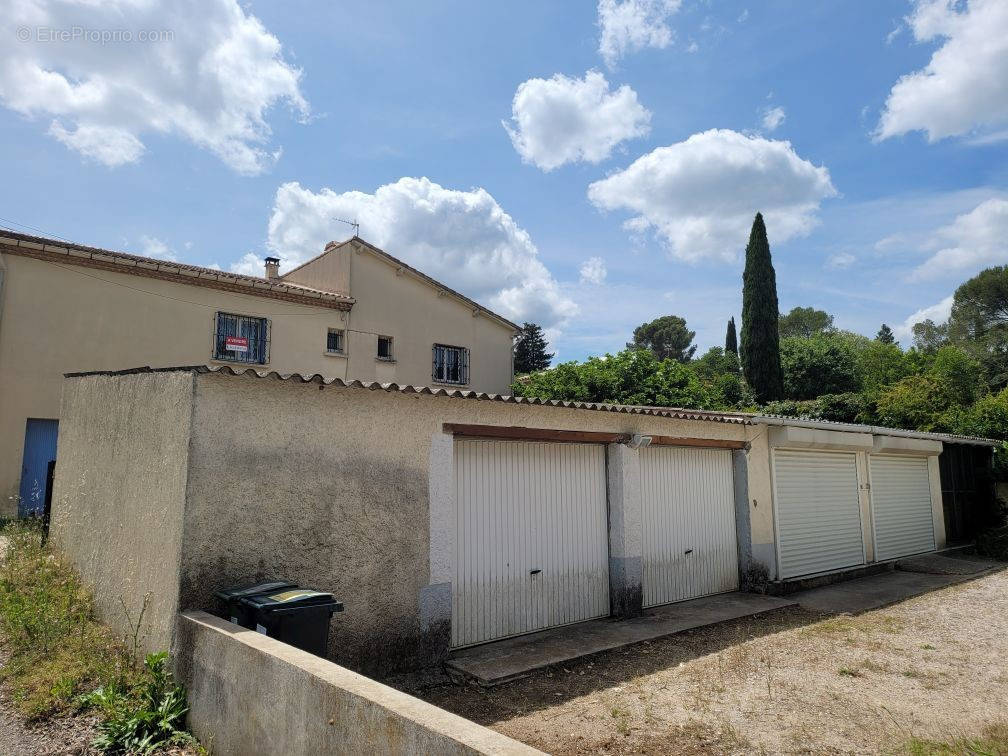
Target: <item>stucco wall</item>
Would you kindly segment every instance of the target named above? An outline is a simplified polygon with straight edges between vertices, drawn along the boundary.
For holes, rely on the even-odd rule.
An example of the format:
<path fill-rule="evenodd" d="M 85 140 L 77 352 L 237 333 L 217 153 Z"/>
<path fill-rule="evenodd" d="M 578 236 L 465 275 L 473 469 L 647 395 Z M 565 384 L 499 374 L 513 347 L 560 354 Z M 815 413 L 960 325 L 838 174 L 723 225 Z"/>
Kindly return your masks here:
<path fill-rule="evenodd" d="M 371 254 L 351 252 L 354 296 L 359 300 L 350 313 L 95 269 L 53 263 L 0 252 L 0 272 L 4 279 L 0 299 L 0 516 L 16 515 L 26 418 L 58 418 L 63 373 L 213 363 L 213 337 L 216 311 L 270 318 L 271 333 L 268 365 L 256 368 L 333 377 L 431 385 L 431 345 L 436 342 L 468 347 L 471 351 L 471 389 L 505 394 L 511 380 L 511 332 L 486 316 L 476 317 L 454 297 L 440 297 L 431 286 L 409 276 L 397 276 L 395 269 Z M 328 328 L 344 329 L 348 335 L 346 356 L 334 356 L 325 352 Z M 377 333 L 394 337 L 395 363 L 376 360 Z"/>
<path fill-rule="evenodd" d="M 775 579 L 777 574 L 776 555 L 776 540 L 774 524 L 774 510 L 770 464 L 770 450 L 767 429 L 767 425 L 751 427 L 750 449 L 746 454 L 748 481 L 749 516 L 751 536 L 751 556 L 753 568 L 766 567 L 768 578 Z"/>
<path fill-rule="evenodd" d="M 255 754 L 285 754 L 289 756 L 315 756 L 321 754 L 468 756 L 487 754 L 523 756 L 542 753 L 512 739 L 302 651 L 197 611 L 181 617 L 177 660 L 179 676 L 186 687 L 190 698 L 189 726 L 200 740 L 221 756 Z"/>
<path fill-rule="evenodd" d="M 197 377 L 182 570 L 182 609 L 213 607 L 212 591 L 228 584 L 278 575 L 333 593 L 346 604 L 345 612 L 334 616 L 330 652 L 339 663 L 377 673 L 427 657 L 440 641 L 421 632 L 419 600 L 430 579 L 430 563 L 440 561 L 429 549 L 431 439 L 441 437 L 444 422 L 718 438 L 741 440 L 753 429 L 740 425 L 405 394 L 208 373 Z"/>
<path fill-rule="evenodd" d="M 0 516 L 16 515 L 14 496 L 18 493 L 26 418 L 59 418 L 63 373 L 151 366 L 189 365 L 211 363 L 215 315 L 218 310 L 271 318 L 270 370 L 344 377 L 343 365 L 324 355 L 327 329 L 343 327 L 345 313 L 329 308 L 307 306 L 70 265 L 59 265 L 12 254 L 0 254 L 7 267 L 0 316 Z"/>
<path fill-rule="evenodd" d="M 352 378 L 428 386 L 432 384 L 432 347 L 435 343 L 464 347 L 470 349 L 470 381 L 467 388 L 490 393 L 507 393 L 512 379 L 511 351 L 513 331 L 498 320 L 484 313 L 473 316 L 472 306 L 450 294 L 440 295 L 432 285 L 405 270 L 401 273 L 387 260 L 354 242 L 335 248 L 288 275 L 284 279 L 316 287 L 335 286 L 345 278 L 348 282 L 349 292 L 357 301 L 347 318 L 345 356 L 330 358 L 333 363 L 343 363 L 335 374 L 341 376 L 344 368 Z M 395 362 L 376 360 L 377 336 L 392 336 Z"/>
<path fill-rule="evenodd" d="M 121 634 L 129 633 L 129 625 L 121 600 L 136 621 L 146 592 L 152 594 L 143 625 L 146 651 L 168 650 L 178 603 L 179 568 L 194 374 L 174 372 L 120 376 L 93 376 L 66 380 L 61 411 L 60 455 L 54 487 L 51 536 L 53 547 L 70 559 L 94 592 L 97 608 L 103 620 Z"/>

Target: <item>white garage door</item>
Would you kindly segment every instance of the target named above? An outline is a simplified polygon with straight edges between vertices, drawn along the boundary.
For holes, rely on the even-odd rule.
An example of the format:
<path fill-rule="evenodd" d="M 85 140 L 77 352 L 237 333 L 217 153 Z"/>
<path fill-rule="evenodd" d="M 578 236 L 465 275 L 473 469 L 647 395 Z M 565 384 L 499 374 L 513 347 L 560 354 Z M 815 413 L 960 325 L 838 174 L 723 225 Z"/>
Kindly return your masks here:
<path fill-rule="evenodd" d="M 457 525 L 455 573 L 452 602 L 452 642 L 455 647 L 468 645 L 609 615 L 608 527 L 604 446 L 599 445 L 517 441 L 457 440 L 454 447 Z"/>
<path fill-rule="evenodd" d="M 864 558 L 855 452 L 840 452 L 774 450 L 775 512 L 777 524 L 780 577 L 787 578 L 864 564 Z"/>
<path fill-rule="evenodd" d="M 643 548 L 643 597 L 645 606 L 654 606 L 738 589 L 738 571 L 732 459 L 730 450 L 653 446 L 640 451 Z"/>
<path fill-rule="evenodd" d="M 935 546 L 930 487 L 927 458 L 890 455 L 869 455 L 876 558 L 876 562 L 933 550 Z"/>

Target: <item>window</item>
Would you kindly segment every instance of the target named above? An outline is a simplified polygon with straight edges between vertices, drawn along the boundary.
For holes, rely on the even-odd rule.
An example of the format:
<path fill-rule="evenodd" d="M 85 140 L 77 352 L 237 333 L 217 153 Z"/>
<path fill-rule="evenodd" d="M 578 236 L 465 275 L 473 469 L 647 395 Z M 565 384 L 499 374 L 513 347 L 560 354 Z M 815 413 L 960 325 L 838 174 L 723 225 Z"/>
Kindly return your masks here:
<path fill-rule="evenodd" d="M 340 329 L 335 329 L 329 328 L 327 334 L 326 351 L 330 354 L 342 354 L 344 351 L 344 331 Z"/>
<path fill-rule="evenodd" d="M 262 318 L 219 312 L 216 315 L 214 359 L 241 363 L 266 364 L 269 358 L 269 320 Z"/>
<path fill-rule="evenodd" d="M 377 359 L 382 360 L 391 361 L 394 359 L 393 352 L 393 341 L 392 337 L 383 336 L 379 336 L 377 340 Z"/>
<path fill-rule="evenodd" d="M 435 382 L 463 385 L 469 383 L 469 350 L 463 347 L 435 344 L 433 348 L 433 358 L 432 377 Z"/>

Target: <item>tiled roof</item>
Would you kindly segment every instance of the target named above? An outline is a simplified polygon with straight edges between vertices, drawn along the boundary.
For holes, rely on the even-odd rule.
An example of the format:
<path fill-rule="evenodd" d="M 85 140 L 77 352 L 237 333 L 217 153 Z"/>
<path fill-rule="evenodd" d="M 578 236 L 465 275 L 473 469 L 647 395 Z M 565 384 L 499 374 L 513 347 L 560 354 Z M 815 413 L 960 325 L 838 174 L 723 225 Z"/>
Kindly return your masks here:
<path fill-rule="evenodd" d="M 747 425 L 760 425 L 769 420 L 780 420 L 797 427 L 832 428 L 836 430 L 937 440 L 953 443 L 965 443 L 998 446 L 1005 442 L 994 439 L 954 434 L 923 432 L 877 426 L 742 412 L 725 412 L 679 408 L 554 400 L 453 389 L 355 380 L 345 381 L 339 378 L 330 378 L 317 374 L 283 373 L 222 365 L 195 365 L 158 368 L 142 367 L 122 370 L 67 373 L 65 377 L 80 377 L 94 375 L 122 375 L 139 373 L 178 372 L 211 373 L 230 376 L 240 376 L 389 392 L 551 407 L 579 409 L 680 419 Z"/>
<path fill-rule="evenodd" d="M 179 372 L 212 373 L 231 376 L 242 376 L 361 389 L 393 393 L 414 394 L 463 399 L 502 402 L 535 406 L 556 407 L 662 417 L 677 419 L 719 422 L 735 424 L 751 424 L 750 420 L 738 414 L 686 409 L 539 399 L 455 389 L 353 380 L 345 381 L 339 378 L 328 378 L 318 374 L 307 375 L 299 373 L 282 374 L 276 371 L 258 371 L 251 368 L 238 368 L 227 365 L 197 365 L 159 368 L 144 367 L 113 371 L 95 371 L 64 374 L 68 377 L 81 377 L 93 375 L 120 375 L 155 372 Z"/>
<path fill-rule="evenodd" d="M 743 413 L 755 423 L 769 419 L 786 421 L 790 425 L 800 427 L 811 427 L 820 428 L 824 426 L 834 428 L 839 431 L 870 433 L 876 435 L 895 435 L 916 438 L 944 441 L 951 443 L 968 443 L 997 446 L 1002 445 L 1002 441 L 981 437 L 948 433 L 916 431 L 875 425 L 848 423 L 840 421 L 820 420 L 804 417 L 794 417 L 775 414 Z"/>
<path fill-rule="evenodd" d="M 32 257 L 54 262 L 96 268 L 239 293 L 338 309 L 350 309 L 356 300 L 346 294 L 319 290 L 277 279 L 270 279 L 222 271 L 211 268 L 141 256 L 42 237 L 33 236 L 0 229 L 0 251 Z"/>

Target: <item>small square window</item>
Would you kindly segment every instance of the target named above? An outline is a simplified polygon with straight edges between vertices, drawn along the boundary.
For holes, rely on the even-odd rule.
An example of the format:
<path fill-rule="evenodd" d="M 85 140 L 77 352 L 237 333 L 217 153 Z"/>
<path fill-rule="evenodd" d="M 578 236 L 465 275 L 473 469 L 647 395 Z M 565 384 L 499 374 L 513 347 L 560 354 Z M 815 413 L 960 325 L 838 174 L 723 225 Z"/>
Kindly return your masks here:
<path fill-rule="evenodd" d="M 327 334 L 326 352 L 330 354 L 342 354 L 344 351 L 344 331 L 340 329 L 335 329 L 329 328 Z"/>
<path fill-rule="evenodd" d="M 381 360 L 386 360 L 390 361 L 394 359 L 393 352 L 393 341 L 392 337 L 383 336 L 379 336 L 377 340 L 377 358 Z"/>

